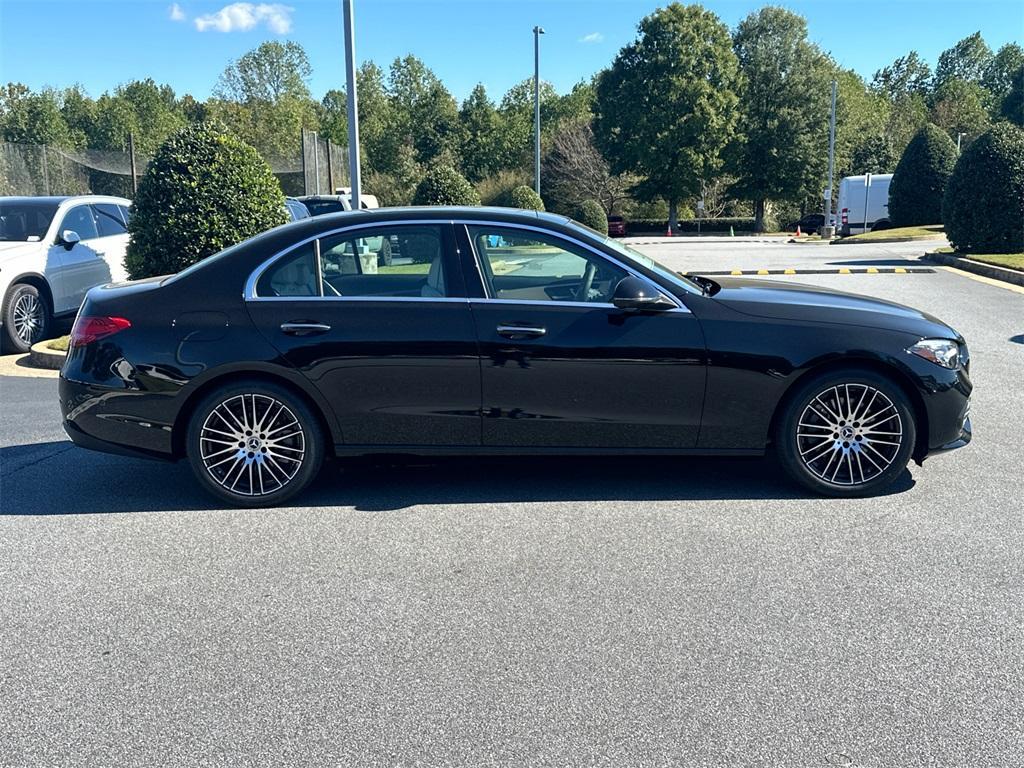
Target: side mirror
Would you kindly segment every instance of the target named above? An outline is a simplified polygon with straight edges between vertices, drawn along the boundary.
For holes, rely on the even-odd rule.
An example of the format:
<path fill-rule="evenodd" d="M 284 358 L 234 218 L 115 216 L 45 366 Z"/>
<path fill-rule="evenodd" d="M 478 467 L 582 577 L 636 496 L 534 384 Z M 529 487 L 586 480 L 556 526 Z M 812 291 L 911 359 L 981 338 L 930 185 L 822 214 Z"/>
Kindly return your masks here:
<path fill-rule="evenodd" d="M 666 297 L 658 288 L 648 281 L 629 275 L 620 280 L 614 290 L 611 303 L 619 309 L 636 310 L 661 311 L 676 308 L 676 304 Z"/>
<path fill-rule="evenodd" d="M 67 250 L 71 250 L 81 239 L 77 232 L 69 229 L 63 231 L 61 234 L 61 242 Z"/>

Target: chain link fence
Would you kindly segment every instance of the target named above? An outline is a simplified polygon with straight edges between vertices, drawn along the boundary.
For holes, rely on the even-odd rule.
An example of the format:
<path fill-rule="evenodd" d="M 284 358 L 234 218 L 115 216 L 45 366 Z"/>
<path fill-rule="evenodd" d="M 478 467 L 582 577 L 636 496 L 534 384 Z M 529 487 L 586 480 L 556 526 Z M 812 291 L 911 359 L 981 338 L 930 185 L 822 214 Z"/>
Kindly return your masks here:
<path fill-rule="evenodd" d="M 0 196 L 19 196 L 105 194 L 133 198 L 132 157 L 129 151 L 71 150 L 53 146 L 0 142 Z M 312 131 L 303 131 L 300 151 L 293 156 L 264 156 L 286 195 L 333 194 L 337 187 L 349 183 L 347 150 L 325 140 Z M 136 180 L 143 175 L 150 158 L 136 152 L 134 160 Z"/>

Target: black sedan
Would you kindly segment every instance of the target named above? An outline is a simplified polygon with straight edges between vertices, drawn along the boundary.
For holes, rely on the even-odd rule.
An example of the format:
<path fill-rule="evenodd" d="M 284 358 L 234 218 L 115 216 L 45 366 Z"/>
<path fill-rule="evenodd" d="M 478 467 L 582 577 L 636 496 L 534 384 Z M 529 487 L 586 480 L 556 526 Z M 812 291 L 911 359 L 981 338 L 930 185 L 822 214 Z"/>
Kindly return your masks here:
<path fill-rule="evenodd" d="M 772 447 L 790 476 L 821 495 L 848 496 L 878 493 L 904 471 L 907 464 L 970 441 L 968 351 L 962 336 L 936 318 L 899 305 L 807 286 L 757 280 L 687 278 L 571 220 L 549 214 L 485 208 L 417 208 L 351 212 L 308 219 L 271 230 L 174 275 L 92 289 L 77 318 L 59 389 L 65 429 L 84 448 L 173 460 L 187 458 L 201 484 L 225 501 L 250 506 L 280 504 L 310 483 L 328 454 L 602 454 L 759 455 Z M 386 266 L 377 251 L 393 241 L 406 257 Z"/>

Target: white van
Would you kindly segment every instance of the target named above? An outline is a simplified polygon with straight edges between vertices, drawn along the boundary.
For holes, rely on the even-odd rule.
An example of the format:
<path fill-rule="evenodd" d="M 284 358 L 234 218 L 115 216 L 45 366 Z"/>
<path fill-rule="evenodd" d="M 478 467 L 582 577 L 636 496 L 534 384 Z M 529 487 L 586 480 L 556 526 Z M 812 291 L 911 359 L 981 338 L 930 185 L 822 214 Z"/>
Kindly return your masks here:
<path fill-rule="evenodd" d="M 864 175 L 843 177 L 839 185 L 838 207 L 840 227 L 840 234 L 844 236 L 891 227 L 888 210 L 889 188 L 893 174 L 866 174 Z"/>

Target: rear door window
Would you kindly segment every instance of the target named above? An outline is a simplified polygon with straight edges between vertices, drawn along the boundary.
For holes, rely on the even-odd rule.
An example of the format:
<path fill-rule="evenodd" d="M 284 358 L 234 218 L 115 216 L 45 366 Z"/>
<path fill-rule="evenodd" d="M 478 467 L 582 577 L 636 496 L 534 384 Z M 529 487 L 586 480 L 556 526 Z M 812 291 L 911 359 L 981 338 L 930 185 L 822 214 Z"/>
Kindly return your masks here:
<path fill-rule="evenodd" d="M 126 234 L 127 230 L 119 207 L 114 204 L 104 203 L 100 203 L 93 206 L 99 234 L 102 237 Z"/>

